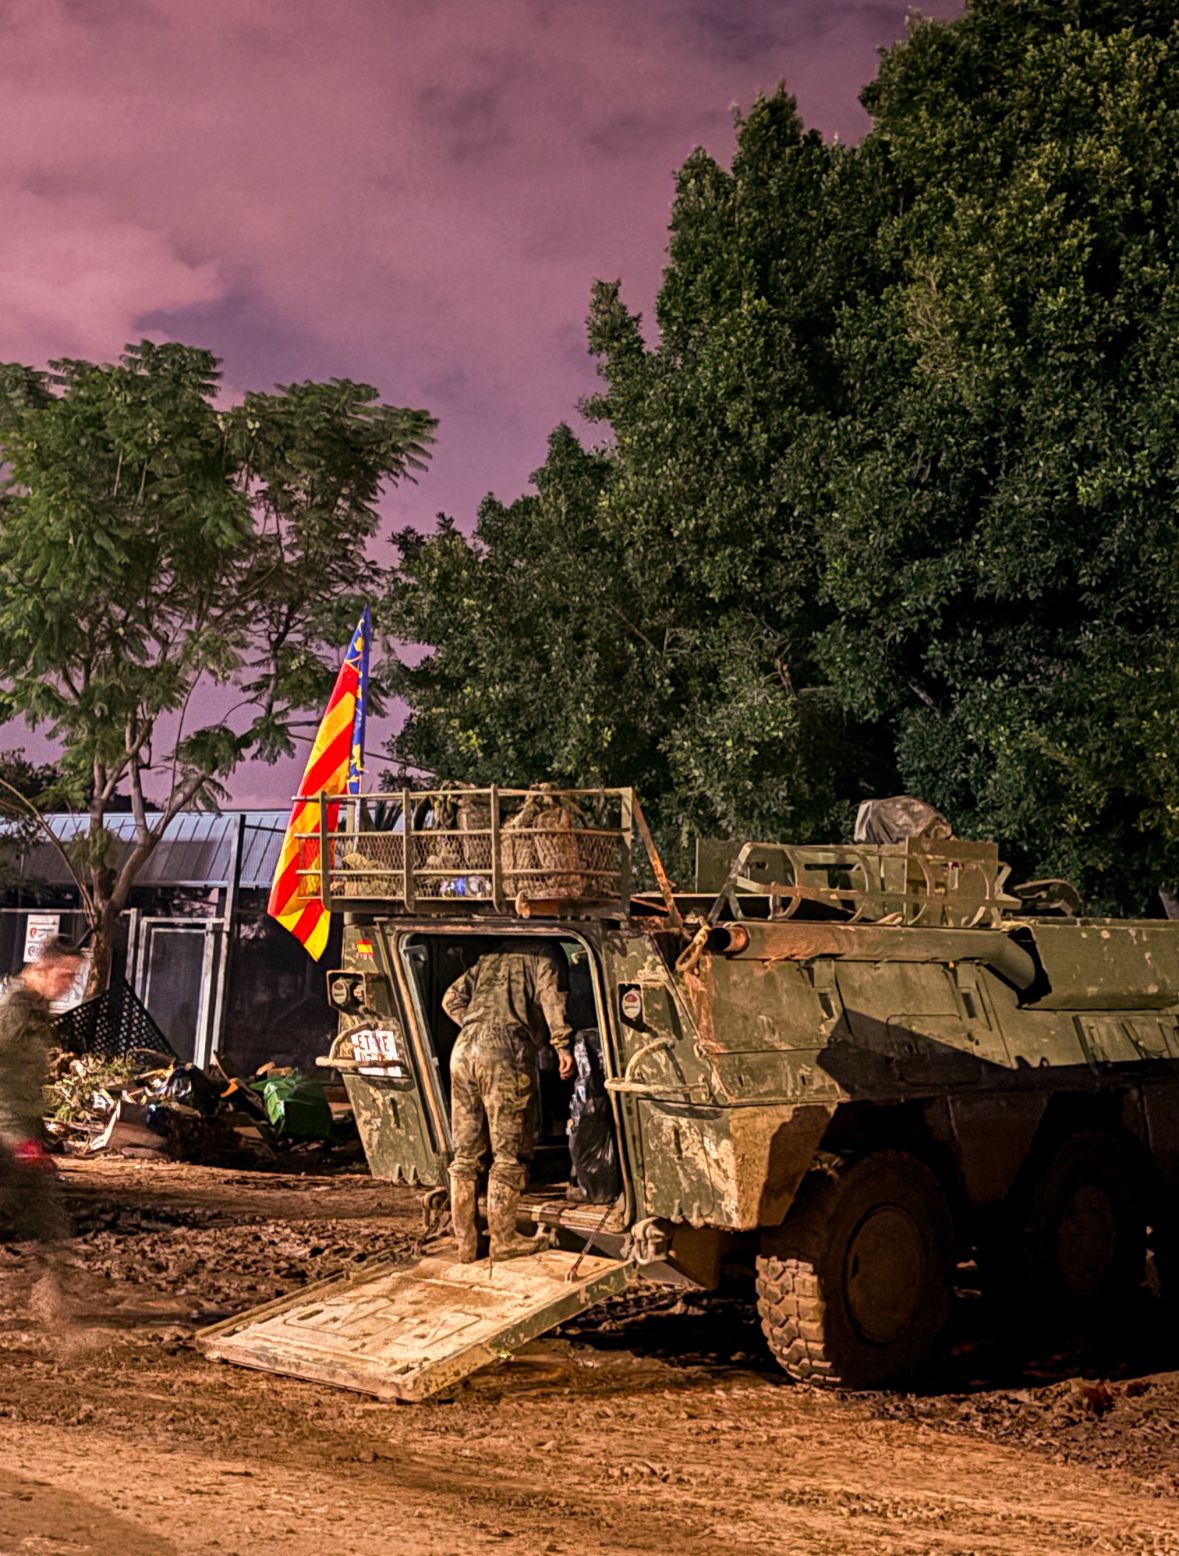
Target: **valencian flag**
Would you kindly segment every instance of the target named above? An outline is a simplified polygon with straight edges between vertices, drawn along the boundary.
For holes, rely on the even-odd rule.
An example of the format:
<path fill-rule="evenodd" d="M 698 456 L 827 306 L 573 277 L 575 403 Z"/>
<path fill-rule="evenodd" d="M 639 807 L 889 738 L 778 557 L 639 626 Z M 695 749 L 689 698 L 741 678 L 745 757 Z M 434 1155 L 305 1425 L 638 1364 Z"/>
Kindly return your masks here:
<path fill-rule="evenodd" d="M 318 872 L 312 879 L 299 874 L 300 868 L 315 870 L 319 860 L 318 838 L 299 838 L 297 834 L 319 833 L 322 794 L 360 793 L 362 772 L 371 616 L 366 607 L 348 648 L 311 751 L 287 828 L 268 903 L 268 912 L 295 936 L 316 960 L 327 946 L 331 916 L 313 892 L 319 892 Z M 335 830 L 339 805 L 328 805 L 327 827 Z"/>

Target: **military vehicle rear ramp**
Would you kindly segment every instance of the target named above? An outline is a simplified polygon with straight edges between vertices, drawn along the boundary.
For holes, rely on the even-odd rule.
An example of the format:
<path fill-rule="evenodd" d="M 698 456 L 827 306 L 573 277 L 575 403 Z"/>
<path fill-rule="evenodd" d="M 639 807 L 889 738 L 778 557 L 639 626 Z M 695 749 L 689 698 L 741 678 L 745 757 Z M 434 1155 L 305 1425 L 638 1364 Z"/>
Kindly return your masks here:
<path fill-rule="evenodd" d="M 412 1262 L 375 1260 L 362 1271 L 329 1278 L 201 1331 L 194 1342 L 208 1357 L 245 1366 L 354 1390 L 387 1401 L 419 1401 L 445 1391 L 485 1365 L 502 1360 L 532 1339 L 632 1283 L 639 1273 L 636 1262 L 552 1249 L 504 1262 L 456 1263 L 448 1253 L 426 1255 Z"/>

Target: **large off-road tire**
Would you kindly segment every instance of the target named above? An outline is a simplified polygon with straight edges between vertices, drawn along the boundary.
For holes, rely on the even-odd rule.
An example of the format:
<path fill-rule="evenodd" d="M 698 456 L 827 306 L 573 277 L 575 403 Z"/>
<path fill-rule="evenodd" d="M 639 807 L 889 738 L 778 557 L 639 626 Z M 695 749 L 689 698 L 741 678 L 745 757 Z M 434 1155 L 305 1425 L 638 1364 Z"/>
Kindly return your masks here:
<path fill-rule="evenodd" d="M 808 1174 L 782 1227 L 765 1234 L 757 1264 L 758 1313 L 772 1353 L 787 1373 L 799 1380 L 854 1388 L 879 1387 L 913 1375 L 939 1352 L 953 1294 L 954 1246 L 952 1218 L 935 1175 L 919 1158 L 898 1150 L 881 1150 L 852 1161 L 830 1159 Z"/>
<path fill-rule="evenodd" d="M 1133 1298 L 1145 1279 L 1147 1222 L 1146 1199 L 1134 1154 L 1116 1136 L 1095 1130 L 1077 1132 L 1063 1140 L 1032 1175 L 1016 1201 L 1015 1232 L 1018 1264 L 1015 1289 L 1007 1294 L 1009 1309 L 1017 1303 L 1022 1317 L 1036 1327 L 1064 1325 L 1091 1330 Z"/>

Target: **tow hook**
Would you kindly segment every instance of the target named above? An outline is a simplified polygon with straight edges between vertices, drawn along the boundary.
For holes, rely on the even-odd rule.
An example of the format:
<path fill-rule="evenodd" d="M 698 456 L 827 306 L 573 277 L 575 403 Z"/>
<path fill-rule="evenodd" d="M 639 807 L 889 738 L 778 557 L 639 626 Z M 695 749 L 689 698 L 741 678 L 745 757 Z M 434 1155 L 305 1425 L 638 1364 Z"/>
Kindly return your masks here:
<path fill-rule="evenodd" d="M 666 1223 L 657 1218 L 646 1218 L 635 1223 L 622 1249 L 623 1256 L 643 1265 L 661 1262 L 667 1259 L 670 1251 L 670 1233 Z"/>
<path fill-rule="evenodd" d="M 441 1232 L 449 1216 L 450 1204 L 448 1189 L 444 1187 L 434 1187 L 421 1194 L 419 1201 L 422 1216 L 421 1243 L 431 1240 Z"/>

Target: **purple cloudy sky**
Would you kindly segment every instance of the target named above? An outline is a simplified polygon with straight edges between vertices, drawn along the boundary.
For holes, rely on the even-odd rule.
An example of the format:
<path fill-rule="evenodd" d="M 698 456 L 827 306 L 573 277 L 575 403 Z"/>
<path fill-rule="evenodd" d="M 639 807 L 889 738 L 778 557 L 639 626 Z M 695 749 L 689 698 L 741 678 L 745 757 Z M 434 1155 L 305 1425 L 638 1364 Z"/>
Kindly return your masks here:
<path fill-rule="evenodd" d="M 906 0 L 324 0 L 0 0 L 0 246 L 0 359 L 42 363 L 59 354 L 110 358 L 140 334 L 210 346 L 224 359 L 228 393 L 302 377 L 348 376 L 374 382 L 388 401 L 427 407 L 442 423 L 430 473 L 386 504 L 395 522 L 427 523 L 442 509 L 468 525 L 484 492 L 515 497 L 542 458 L 547 433 L 596 382 L 582 331 L 591 280 L 621 276 L 629 303 L 648 312 L 660 276 L 673 172 L 697 144 L 726 160 L 732 149 L 731 109 L 785 79 L 809 125 L 854 140 L 867 125 L 856 95 L 876 69 L 876 51 L 903 35 Z M 240 803 L 285 801 L 297 776 L 285 768 L 243 770 L 233 788 Z M 953 0 L 924 0 L 925 14 L 953 15 Z"/>

